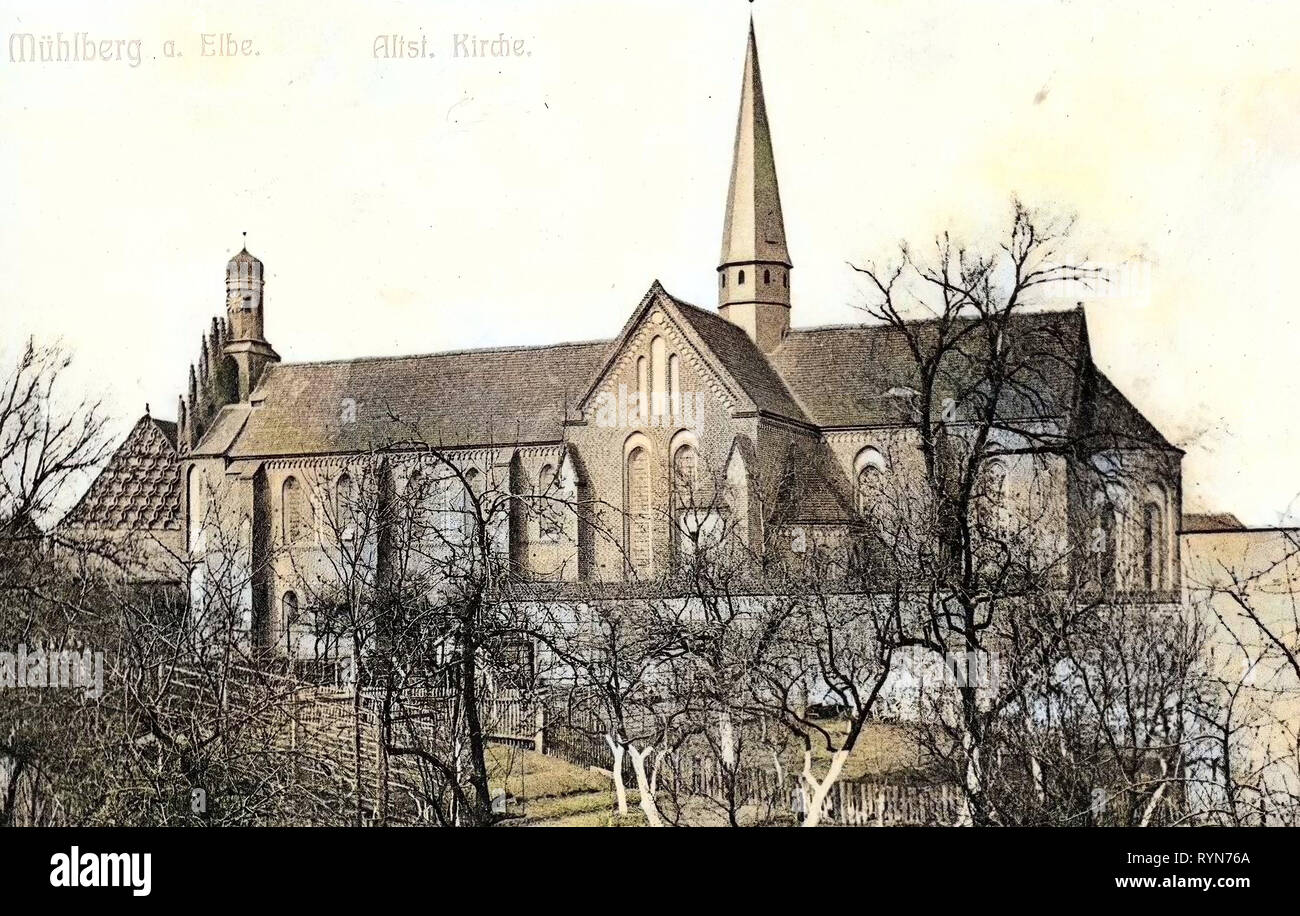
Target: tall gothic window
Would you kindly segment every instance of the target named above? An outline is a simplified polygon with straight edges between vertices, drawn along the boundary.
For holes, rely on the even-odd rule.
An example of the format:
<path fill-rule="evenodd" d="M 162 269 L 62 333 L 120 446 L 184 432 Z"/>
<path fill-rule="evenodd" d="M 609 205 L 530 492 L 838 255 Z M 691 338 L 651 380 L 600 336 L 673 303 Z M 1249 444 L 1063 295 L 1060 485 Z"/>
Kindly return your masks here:
<path fill-rule="evenodd" d="M 305 538 L 307 534 L 307 520 L 306 501 L 302 486 L 296 477 L 290 476 L 282 484 L 282 512 L 283 532 L 286 542 L 295 543 Z"/>
<path fill-rule="evenodd" d="M 286 649 L 291 649 L 292 630 L 299 622 L 299 601 L 295 592 L 287 591 L 282 598 L 282 631 L 285 641 Z"/>
<path fill-rule="evenodd" d="M 854 463 L 856 469 L 855 490 L 856 509 L 860 515 L 866 515 L 873 507 L 878 506 L 883 484 L 883 476 L 886 465 L 884 457 L 878 449 L 869 446 L 859 452 Z"/>
<path fill-rule="evenodd" d="M 857 473 L 856 506 L 859 515 L 866 515 L 870 509 L 880 489 L 881 470 L 873 465 L 866 465 Z"/>
<path fill-rule="evenodd" d="M 693 445 L 685 444 L 676 449 L 673 460 L 673 490 L 674 496 L 679 505 L 690 505 L 694 500 L 694 493 L 696 485 L 697 461 L 697 454 Z"/>
<path fill-rule="evenodd" d="M 671 416 L 679 418 L 682 414 L 682 400 L 680 366 L 679 356 L 675 353 L 669 356 L 668 365 L 668 397 L 669 405 L 668 409 Z"/>
<path fill-rule="evenodd" d="M 1088 536 L 1088 550 L 1093 584 L 1104 591 L 1113 591 L 1116 583 L 1116 548 L 1117 510 L 1109 494 L 1102 490 L 1096 490 L 1092 498 L 1093 525 Z"/>
<path fill-rule="evenodd" d="M 461 533 L 464 538 L 469 539 L 473 537 L 476 529 L 477 517 L 474 500 L 479 486 L 479 474 L 477 470 L 471 468 L 464 474 L 465 486 L 461 502 Z"/>
<path fill-rule="evenodd" d="M 625 480 L 625 497 L 626 517 L 625 524 L 627 559 L 633 573 L 641 578 L 651 575 L 653 559 L 651 537 L 652 528 L 650 487 L 651 483 L 649 451 L 643 446 L 636 446 L 629 452 L 626 459 Z"/>
<path fill-rule="evenodd" d="M 649 405 L 650 395 L 649 369 L 648 362 L 645 356 L 640 356 L 637 361 L 638 408 L 637 412 L 638 422 L 644 422 L 650 415 Z"/>
<path fill-rule="evenodd" d="M 992 459 L 983 463 L 980 469 L 973 501 L 976 517 L 982 525 L 990 528 L 997 527 L 1005 518 L 1006 502 L 1005 498 L 1007 470 L 1005 463 L 999 459 Z"/>
<path fill-rule="evenodd" d="M 1164 586 L 1164 543 L 1161 520 L 1161 508 L 1153 503 L 1149 503 L 1143 507 L 1142 524 L 1142 554 L 1143 584 L 1147 592 L 1154 593 L 1159 592 Z"/>
<path fill-rule="evenodd" d="M 337 525 L 340 536 L 344 539 L 352 539 L 355 535 L 355 516 L 353 483 L 349 474 L 343 473 L 339 478 L 337 484 Z"/>
<path fill-rule="evenodd" d="M 187 546 L 190 551 L 196 552 L 202 549 L 203 515 L 200 489 L 201 485 L 196 467 L 192 466 L 188 469 L 186 490 L 187 504 L 188 532 L 188 541 Z"/>
<path fill-rule="evenodd" d="M 556 496 L 555 487 L 555 471 L 552 465 L 546 463 L 539 474 L 538 493 L 543 497 L 539 502 L 539 540 L 546 542 L 554 542 L 559 540 L 563 533 L 563 521 L 559 506 L 552 502 Z"/>
<path fill-rule="evenodd" d="M 651 416 L 657 419 L 663 416 L 666 412 L 668 388 L 668 370 L 666 352 L 666 344 L 663 337 L 657 335 L 651 342 L 650 352 L 651 358 L 650 372 L 651 388 Z"/>
<path fill-rule="evenodd" d="M 716 506 L 701 503 L 698 487 L 699 456 L 693 443 L 684 443 L 673 450 L 671 490 L 675 525 L 674 536 L 674 561 L 688 560 L 694 556 L 706 561 L 720 542 L 724 531 L 723 517 Z"/>

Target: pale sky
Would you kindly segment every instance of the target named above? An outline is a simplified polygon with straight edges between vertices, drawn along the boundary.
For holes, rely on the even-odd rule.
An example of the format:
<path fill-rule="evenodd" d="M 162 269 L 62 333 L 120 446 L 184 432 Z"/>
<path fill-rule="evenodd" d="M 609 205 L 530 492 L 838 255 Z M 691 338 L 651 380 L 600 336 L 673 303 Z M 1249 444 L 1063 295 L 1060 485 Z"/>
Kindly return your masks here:
<path fill-rule="evenodd" d="M 124 432 L 150 402 L 156 415 L 170 419 L 203 331 L 224 308 L 224 265 L 248 231 L 248 248 L 266 263 L 266 336 L 288 362 L 612 337 L 656 277 L 676 296 L 712 307 L 749 5 L 739 0 L 320 2 L 4 2 L 0 73 L 0 273 L 5 278 L 0 351 L 29 335 L 62 339 L 76 354 L 80 379 L 102 393 Z M 884 258 L 903 237 L 921 245 L 949 226 L 976 242 L 996 241 L 1014 192 L 1031 205 L 1079 216 L 1079 251 L 1118 277 L 1107 296 L 1086 299 L 1095 360 L 1172 441 L 1184 448 L 1185 509 L 1233 511 L 1250 524 L 1300 523 L 1299 307 L 1285 282 L 1300 240 L 1300 73 L 1296 68 L 1300 12 L 1291 2 L 776 2 L 753 4 L 792 260 L 795 326 L 862 321 L 863 289 L 846 263 Z M 139 40 L 139 66 L 124 43 L 121 61 L 12 63 L 11 34 Z M 455 34 L 524 41 L 522 57 L 454 58 Z M 429 48 L 434 58 L 375 60 L 376 37 L 393 32 Z M 253 56 L 202 56 L 204 32 L 250 40 Z"/>

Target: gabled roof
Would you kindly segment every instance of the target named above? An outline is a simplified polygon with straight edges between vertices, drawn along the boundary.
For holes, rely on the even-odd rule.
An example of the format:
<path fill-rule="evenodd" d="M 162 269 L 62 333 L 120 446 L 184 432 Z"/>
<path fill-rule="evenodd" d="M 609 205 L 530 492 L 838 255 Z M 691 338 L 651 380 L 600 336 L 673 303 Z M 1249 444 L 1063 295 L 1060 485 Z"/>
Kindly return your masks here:
<path fill-rule="evenodd" d="M 615 340 L 542 346 L 458 351 L 420 356 L 272 365 L 265 371 L 248 404 L 230 405 L 219 412 L 192 454 L 241 459 L 358 452 L 415 442 L 452 448 L 562 441 L 565 421 L 575 417 L 615 365 L 626 345 L 656 306 L 696 346 L 734 399 L 735 408 L 819 429 L 909 425 L 918 372 L 903 329 L 876 323 L 793 331 L 766 357 L 743 330 L 718 314 L 672 298 L 656 280 Z M 1019 384 L 1001 392 L 998 417 L 1003 420 L 1055 420 L 1093 439 L 1096 447 L 1172 447 L 1091 362 L 1083 311 L 1077 310 L 1021 313 L 1012 319 L 1005 334 Z M 972 334 L 943 362 L 936 398 L 977 386 L 984 339 Z M 909 332 L 925 336 L 933 322 L 909 325 Z"/>
<path fill-rule="evenodd" d="M 656 306 L 680 319 L 679 326 L 683 334 L 697 346 L 718 375 L 722 384 L 740 398 L 742 410 L 755 410 L 806 424 L 808 419 L 779 376 L 754 343 L 743 330 L 718 314 L 704 310 L 673 297 L 656 280 L 605 353 L 605 358 L 591 378 L 579 402 L 584 405 L 597 390 L 649 313 Z"/>
<path fill-rule="evenodd" d="M 230 459 L 357 452 L 410 442 L 447 447 L 486 446 L 561 440 L 563 421 L 574 409 L 582 380 L 589 377 L 604 356 L 606 342 L 460 351 L 418 356 L 268 366 L 250 399 L 250 406 L 223 409 L 194 454 L 226 454 Z"/>
<path fill-rule="evenodd" d="M 175 423 L 155 419 L 147 414 L 137 422 L 84 495 L 61 523 L 76 528 L 94 528 L 102 530 L 180 530 L 180 480 Z"/>
<path fill-rule="evenodd" d="M 812 423 L 791 393 L 784 380 L 744 330 L 717 313 L 674 299 L 682 314 L 729 373 L 740 385 L 759 411 L 804 423 Z"/>
<path fill-rule="evenodd" d="M 1152 448 L 1178 451 L 1100 370 L 1093 369 L 1092 409 L 1086 412 L 1087 421 L 1081 431 L 1084 442 L 1095 448 L 1134 449 Z"/>
<path fill-rule="evenodd" d="M 791 330 L 768 359 L 812 421 L 822 427 L 889 426 L 909 423 L 910 395 L 919 385 L 916 363 L 903 330 L 883 323 Z M 1069 419 L 1074 407 L 1078 377 L 1086 359 L 1086 330 L 1081 311 L 1021 313 L 1013 318 L 1007 331 L 1020 384 L 999 397 L 999 411 L 1002 419 Z M 983 342 L 972 336 L 946 359 L 939 374 L 938 398 L 975 386 Z M 923 336 L 932 322 L 919 321 L 909 326 Z"/>
<path fill-rule="evenodd" d="M 1244 531 L 1246 527 L 1233 513 L 1185 513 L 1182 519 L 1181 532 L 1186 533 L 1215 533 L 1227 531 Z"/>

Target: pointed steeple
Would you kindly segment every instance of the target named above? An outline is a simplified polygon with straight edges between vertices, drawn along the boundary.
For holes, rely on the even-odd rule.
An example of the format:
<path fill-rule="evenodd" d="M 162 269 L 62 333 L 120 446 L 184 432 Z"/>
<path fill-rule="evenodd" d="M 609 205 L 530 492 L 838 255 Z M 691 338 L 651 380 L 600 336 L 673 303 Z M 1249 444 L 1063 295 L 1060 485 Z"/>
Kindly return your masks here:
<path fill-rule="evenodd" d="M 765 352 L 777 346 L 789 326 L 789 273 L 792 266 L 787 248 L 777 175 L 764 97 L 755 30 L 751 19 L 749 31 L 719 269 L 719 308 L 725 317 L 744 328 Z"/>

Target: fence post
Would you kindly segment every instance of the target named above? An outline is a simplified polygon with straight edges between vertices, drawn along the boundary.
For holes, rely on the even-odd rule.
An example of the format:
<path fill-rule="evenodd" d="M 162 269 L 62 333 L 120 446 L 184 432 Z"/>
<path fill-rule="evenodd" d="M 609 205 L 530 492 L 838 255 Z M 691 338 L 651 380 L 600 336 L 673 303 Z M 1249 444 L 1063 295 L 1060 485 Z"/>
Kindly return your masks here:
<path fill-rule="evenodd" d="M 536 708 L 535 713 L 535 718 L 534 749 L 536 753 L 541 754 L 545 753 L 545 720 L 544 707 L 539 703 Z"/>

